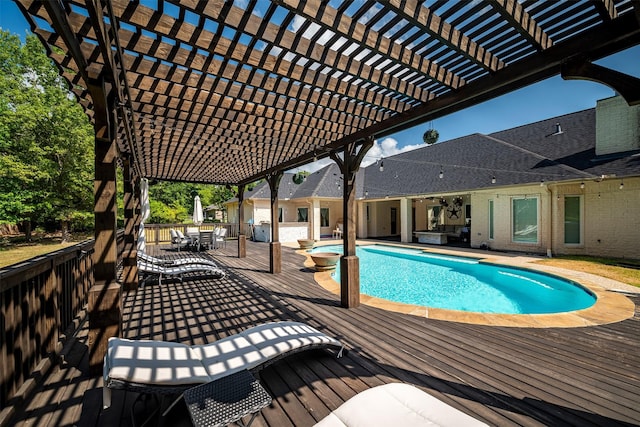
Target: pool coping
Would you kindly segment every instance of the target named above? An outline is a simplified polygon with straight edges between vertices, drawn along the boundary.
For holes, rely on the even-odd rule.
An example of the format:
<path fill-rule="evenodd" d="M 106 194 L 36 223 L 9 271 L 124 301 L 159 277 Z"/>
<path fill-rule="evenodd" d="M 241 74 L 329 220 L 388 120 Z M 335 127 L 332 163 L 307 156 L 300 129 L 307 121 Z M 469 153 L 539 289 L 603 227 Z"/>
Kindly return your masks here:
<path fill-rule="evenodd" d="M 414 305 L 390 301 L 364 294 L 360 294 L 360 303 L 390 311 L 433 319 L 481 325 L 538 328 L 560 328 L 593 326 L 619 322 L 633 317 L 635 312 L 635 304 L 628 298 L 622 294 L 599 285 L 595 280 L 607 281 L 615 288 L 616 283 L 620 284 L 619 288 L 625 289 L 624 284 L 593 275 L 555 267 L 536 265 L 531 262 L 541 258 L 524 255 L 506 255 L 468 250 L 459 250 L 451 248 L 438 248 L 386 242 L 366 241 L 358 241 L 357 245 L 382 245 L 418 249 L 426 252 L 471 257 L 476 258 L 483 263 L 500 264 L 555 275 L 575 282 L 589 290 L 596 296 L 596 302 L 589 308 L 570 312 L 549 314 L 497 314 L 460 311 Z M 331 270 L 314 273 L 314 279 L 320 286 L 336 295 L 340 295 L 340 285 L 331 276 Z M 299 249 L 295 252 L 305 256 L 304 267 L 315 268 L 307 249 Z M 341 241 L 324 241 L 314 246 L 317 247 L 337 244 Z"/>

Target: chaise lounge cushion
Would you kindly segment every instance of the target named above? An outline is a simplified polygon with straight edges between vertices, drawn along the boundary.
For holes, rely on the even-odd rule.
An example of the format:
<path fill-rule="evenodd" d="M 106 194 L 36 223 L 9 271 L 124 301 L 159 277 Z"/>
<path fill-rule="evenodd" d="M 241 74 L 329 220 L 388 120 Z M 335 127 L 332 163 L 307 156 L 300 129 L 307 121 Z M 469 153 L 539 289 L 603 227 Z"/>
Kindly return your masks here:
<path fill-rule="evenodd" d="M 110 394 L 107 389 L 128 389 L 147 392 L 160 392 L 159 388 L 181 388 L 206 383 L 242 370 L 252 370 L 264 367 L 278 359 L 299 351 L 315 348 L 333 347 L 339 349 L 338 358 L 342 353 L 343 345 L 337 340 L 304 323 L 296 322 L 272 322 L 259 325 L 209 344 L 191 346 L 174 342 L 110 338 L 104 362 L 105 408 L 110 405 Z"/>
<path fill-rule="evenodd" d="M 117 338 L 109 339 L 107 356 L 105 358 L 105 379 L 112 381 L 120 380 L 140 384 L 170 385 L 172 386 L 208 382 L 210 378 L 200 359 L 192 352 L 190 346 L 181 343 L 145 340 L 132 340 Z"/>
<path fill-rule="evenodd" d="M 315 427 L 359 427 L 392 426 L 412 427 L 425 426 L 433 427 L 438 426 L 472 427 L 488 425 L 443 402 L 411 385 L 399 383 L 391 383 L 365 390 L 350 399 L 318 423 Z"/>
<path fill-rule="evenodd" d="M 305 324 L 296 322 L 281 322 L 277 323 L 268 323 L 256 326 L 234 335 L 210 344 L 191 346 L 195 357 L 200 358 L 202 363 L 212 380 L 244 369 L 252 369 L 284 354 L 290 354 L 297 351 L 315 347 L 333 346 L 337 348 L 342 348 L 342 344 L 338 341 Z"/>

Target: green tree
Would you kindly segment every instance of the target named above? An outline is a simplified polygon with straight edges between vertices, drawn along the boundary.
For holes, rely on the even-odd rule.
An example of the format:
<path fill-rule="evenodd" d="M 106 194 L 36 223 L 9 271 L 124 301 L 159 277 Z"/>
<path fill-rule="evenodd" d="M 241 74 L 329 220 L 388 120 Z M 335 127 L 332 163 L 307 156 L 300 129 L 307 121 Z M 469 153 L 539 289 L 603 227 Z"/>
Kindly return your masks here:
<path fill-rule="evenodd" d="M 193 202 L 196 195 L 200 196 L 203 207 L 214 205 L 222 207 L 224 202 L 235 196 L 237 190 L 233 187 L 227 189 L 225 186 L 201 184 L 196 184 L 180 182 L 151 182 L 149 190 L 151 209 L 151 214 L 150 219 L 146 222 L 153 223 L 175 223 L 190 222 L 193 211 Z"/>
<path fill-rule="evenodd" d="M 0 222 L 22 223 L 29 240 L 33 223 L 52 221 L 60 221 L 64 231 L 70 223 L 92 224 L 93 214 L 93 129 L 82 109 L 72 96 L 52 61 L 48 58 L 42 45 L 34 35 L 28 35 L 23 45 L 17 36 L 0 30 Z"/>

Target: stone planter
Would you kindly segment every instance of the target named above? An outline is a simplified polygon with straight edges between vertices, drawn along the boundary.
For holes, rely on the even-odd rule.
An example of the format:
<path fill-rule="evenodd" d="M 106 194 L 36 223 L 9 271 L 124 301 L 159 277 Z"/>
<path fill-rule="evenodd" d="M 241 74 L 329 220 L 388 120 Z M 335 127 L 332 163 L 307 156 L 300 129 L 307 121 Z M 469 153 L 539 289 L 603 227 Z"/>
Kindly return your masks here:
<path fill-rule="evenodd" d="M 299 245 L 300 249 L 309 249 L 313 248 L 315 241 L 316 240 L 310 239 L 298 239 L 297 241 Z"/>
<path fill-rule="evenodd" d="M 318 252 L 310 255 L 315 264 L 316 271 L 324 271 L 336 269 L 336 265 L 341 255 L 340 253 L 332 252 Z"/>

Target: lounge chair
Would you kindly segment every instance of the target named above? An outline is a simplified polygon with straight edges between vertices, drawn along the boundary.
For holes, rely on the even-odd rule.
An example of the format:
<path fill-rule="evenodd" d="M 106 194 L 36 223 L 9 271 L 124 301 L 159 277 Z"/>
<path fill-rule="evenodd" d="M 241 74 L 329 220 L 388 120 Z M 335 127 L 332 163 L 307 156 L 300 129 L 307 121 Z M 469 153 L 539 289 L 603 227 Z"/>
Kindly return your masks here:
<path fill-rule="evenodd" d="M 361 426 L 374 427 L 378 426 L 383 427 L 395 425 L 406 427 L 412 426 L 416 427 L 421 426 L 427 427 L 442 426 L 488 427 L 486 424 L 443 402 L 429 394 L 412 385 L 400 383 L 391 383 L 365 390 L 348 400 L 326 417 L 316 424 L 316 427 L 350 427 Z"/>
<path fill-rule="evenodd" d="M 163 259 L 151 256 L 143 252 L 138 251 L 137 254 L 138 258 L 144 261 L 149 263 L 154 264 L 165 266 L 176 266 L 194 264 L 199 264 L 210 265 L 216 268 L 220 268 L 216 262 L 208 258 L 201 257 L 197 256 L 191 256 L 169 259 Z"/>
<path fill-rule="evenodd" d="M 250 328 L 244 331 L 209 344 L 192 346 L 174 342 L 110 338 L 104 361 L 103 374 L 104 379 L 103 402 L 105 408 L 109 407 L 111 402 L 111 390 L 115 389 L 165 395 L 175 395 L 195 386 L 207 383 L 243 370 L 257 371 L 282 358 L 294 353 L 314 348 L 323 348 L 332 347 L 339 349 L 336 357 L 341 357 L 344 347 L 339 341 L 304 323 L 286 321 L 267 323 Z"/>
<path fill-rule="evenodd" d="M 138 258 L 137 267 L 138 265 L 138 270 L 149 275 L 158 275 L 158 283 L 161 284 L 163 275 L 166 276 L 179 276 L 181 283 L 183 279 L 182 276 L 188 273 L 206 273 L 214 276 L 218 278 L 223 277 L 227 274 L 218 267 L 208 264 L 202 264 L 196 263 L 177 265 L 168 265 L 154 264 Z"/>

